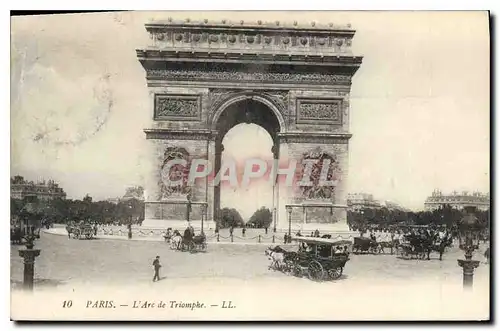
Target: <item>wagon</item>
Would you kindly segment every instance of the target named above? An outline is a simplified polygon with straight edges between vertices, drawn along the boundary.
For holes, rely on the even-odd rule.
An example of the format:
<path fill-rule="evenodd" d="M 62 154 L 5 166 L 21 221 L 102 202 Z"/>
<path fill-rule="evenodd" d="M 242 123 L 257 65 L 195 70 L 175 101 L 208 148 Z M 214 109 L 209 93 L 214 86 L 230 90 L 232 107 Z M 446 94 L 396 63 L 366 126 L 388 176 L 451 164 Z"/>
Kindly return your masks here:
<path fill-rule="evenodd" d="M 378 253 L 379 251 L 378 243 L 374 240 L 370 238 L 366 237 L 355 237 L 354 239 L 353 252 L 356 253 L 362 252 L 363 253 Z"/>
<path fill-rule="evenodd" d="M 196 235 L 191 238 L 192 239 L 183 238 L 182 242 L 181 243 L 181 250 L 186 250 L 190 252 L 201 251 L 206 251 L 207 245 L 206 240 L 206 236 L 204 235 Z"/>
<path fill-rule="evenodd" d="M 180 234 L 175 234 L 170 240 L 170 247 L 172 250 L 187 251 L 191 252 L 206 251 L 207 247 L 207 242 L 205 234 L 196 235 L 192 237 L 180 236 Z"/>
<path fill-rule="evenodd" d="M 93 239 L 95 231 L 91 224 L 83 224 L 82 225 L 78 225 L 74 226 L 68 225 L 66 229 L 68 233 L 68 237 L 72 236 L 70 235 L 72 234 L 74 239 L 86 238 L 87 239 Z"/>
<path fill-rule="evenodd" d="M 289 267 L 292 274 L 300 277 L 305 275 L 312 280 L 318 281 L 339 279 L 343 273 L 344 268 L 349 258 L 349 252 L 352 245 L 351 241 L 337 241 L 324 238 L 302 237 L 293 237 L 292 240 L 299 243 L 299 249 L 297 253 L 291 255 L 285 262 Z"/>

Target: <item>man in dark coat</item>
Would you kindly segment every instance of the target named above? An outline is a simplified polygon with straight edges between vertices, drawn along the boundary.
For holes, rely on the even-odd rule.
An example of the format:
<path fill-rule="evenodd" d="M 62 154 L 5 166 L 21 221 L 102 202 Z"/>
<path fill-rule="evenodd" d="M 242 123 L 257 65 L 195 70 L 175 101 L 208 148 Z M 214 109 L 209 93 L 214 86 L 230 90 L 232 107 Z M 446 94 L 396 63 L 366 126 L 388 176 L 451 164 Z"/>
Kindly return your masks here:
<path fill-rule="evenodd" d="M 153 262 L 154 271 L 154 275 L 153 282 L 161 280 L 160 279 L 159 271 L 161 267 L 160 260 L 159 261 L 160 257 L 158 256 L 156 256 L 155 260 Z"/>

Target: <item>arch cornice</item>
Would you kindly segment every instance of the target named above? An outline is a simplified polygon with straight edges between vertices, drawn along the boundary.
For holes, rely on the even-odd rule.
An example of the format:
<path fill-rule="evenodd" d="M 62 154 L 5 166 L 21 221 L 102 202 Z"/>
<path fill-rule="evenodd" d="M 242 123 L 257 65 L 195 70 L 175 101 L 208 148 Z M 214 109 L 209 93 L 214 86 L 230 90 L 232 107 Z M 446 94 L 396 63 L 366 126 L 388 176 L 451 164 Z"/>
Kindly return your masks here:
<path fill-rule="evenodd" d="M 210 118 L 209 126 L 212 130 L 216 130 L 218 121 L 225 110 L 232 105 L 245 100 L 253 100 L 262 103 L 270 109 L 278 120 L 280 132 L 284 132 L 286 127 L 285 120 L 283 114 L 284 109 L 286 108 L 286 104 L 277 100 L 274 96 L 266 92 L 244 91 L 239 92 L 226 92 L 224 96 L 219 100 L 217 100 L 211 104 L 210 113 L 213 114 Z M 287 94 L 287 92 L 282 94 Z"/>

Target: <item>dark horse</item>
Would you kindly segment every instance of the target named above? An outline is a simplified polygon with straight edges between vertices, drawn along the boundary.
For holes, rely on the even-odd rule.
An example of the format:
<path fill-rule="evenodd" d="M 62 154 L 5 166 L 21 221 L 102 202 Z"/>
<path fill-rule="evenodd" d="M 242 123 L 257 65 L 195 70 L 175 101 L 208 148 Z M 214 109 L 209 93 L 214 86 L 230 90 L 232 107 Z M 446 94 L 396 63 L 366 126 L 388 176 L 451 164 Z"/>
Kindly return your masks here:
<path fill-rule="evenodd" d="M 452 246 L 452 235 L 448 233 L 446 235 L 442 240 L 438 240 L 438 233 L 429 233 L 425 232 L 424 235 L 412 234 L 405 236 L 413 248 L 413 252 L 420 258 L 425 258 L 430 261 L 430 256 L 431 252 L 435 251 L 439 253 L 440 255 L 439 259 L 442 260 L 442 257 L 446 248 Z"/>
<path fill-rule="evenodd" d="M 430 259 L 430 248 L 433 243 L 433 239 L 429 236 L 425 236 L 418 234 L 411 233 L 407 235 L 406 234 L 405 238 L 408 242 L 410 246 L 401 246 L 407 254 L 414 256 L 420 259 L 427 257 L 427 259 Z"/>
<path fill-rule="evenodd" d="M 441 261 L 446 248 L 451 247 L 452 243 L 453 243 L 453 239 L 451 234 L 447 233 L 444 238 L 436 243 L 435 239 L 428 248 L 427 255 L 427 259 L 430 260 L 430 254 L 433 250 L 434 251 L 439 253 L 439 260 Z"/>

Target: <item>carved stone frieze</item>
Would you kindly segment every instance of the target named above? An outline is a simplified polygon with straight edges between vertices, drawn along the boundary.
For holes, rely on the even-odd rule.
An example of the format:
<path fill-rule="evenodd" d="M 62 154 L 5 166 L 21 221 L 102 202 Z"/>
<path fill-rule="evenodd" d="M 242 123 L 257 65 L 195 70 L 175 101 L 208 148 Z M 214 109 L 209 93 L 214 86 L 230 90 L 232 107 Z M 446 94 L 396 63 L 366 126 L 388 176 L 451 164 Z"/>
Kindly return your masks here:
<path fill-rule="evenodd" d="M 340 174 L 341 172 L 338 160 L 332 155 L 323 151 L 319 147 L 311 151 L 303 154 L 302 160 L 315 161 L 310 170 L 306 170 L 304 165 L 299 172 L 299 188 L 304 199 L 334 201 L 335 186 L 340 180 Z M 304 183 L 308 181 L 308 185 L 300 185 Z"/>
<path fill-rule="evenodd" d="M 160 179 L 158 184 L 160 188 L 160 193 L 157 200 L 162 200 L 174 195 L 185 195 L 191 193 L 191 188 L 188 184 L 190 156 L 186 149 L 177 147 L 167 147 L 164 154 L 163 162 L 160 168 Z M 178 164 L 169 166 L 168 162 L 173 160 L 186 160 L 186 166 Z"/>
<path fill-rule="evenodd" d="M 209 94 L 209 99 L 211 112 L 213 112 L 219 108 L 224 102 L 228 100 L 234 95 L 241 92 L 241 90 L 233 89 L 210 89 Z"/>
<path fill-rule="evenodd" d="M 315 50 L 326 54 L 333 53 L 349 53 L 351 49 L 351 41 L 355 32 L 349 28 L 329 27 L 319 29 L 315 26 L 307 28 L 295 26 L 287 28 L 279 26 L 265 27 L 261 24 L 254 26 L 241 23 L 236 31 L 232 23 L 211 24 L 191 22 L 187 24 L 170 23 L 151 23 L 146 26 L 153 41 L 153 46 L 161 48 L 182 47 L 210 48 L 214 44 L 230 49 L 245 50 L 263 50 L 270 49 L 303 52 L 306 47 L 308 51 Z"/>
<path fill-rule="evenodd" d="M 155 108 L 154 112 L 155 120 L 167 120 L 196 121 L 201 119 L 201 97 L 197 95 L 155 95 Z"/>
<path fill-rule="evenodd" d="M 342 99 L 303 99 L 299 98 L 297 101 L 297 123 L 318 124 L 327 124 L 342 125 L 343 109 Z"/>
<path fill-rule="evenodd" d="M 349 84 L 351 79 L 349 75 L 338 75 L 323 73 L 288 73 L 266 72 L 249 72 L 237 71 L 209 70 L 205 71 L 197 70 L 168 70 L 146 69 L 147 77 L 151 79 L 177 80 L 190 81 L 233 81 L 258 82 L 302 84 L 327 85 L 332 84 Z"/>
<path fill-rule="evenodd" d="M 269 90 L 261 91 L 259 90 L 251 91 L 239 89 L 210 89 L 209 96 L 211 113 L 215 113 L 220 106 L 225 102 L 239 95 L 243 94 L 250 95 L 254 94 L 265 98 L 271 101 L 278 109 L 282 114 L 286 114 L 288 110 L 288 91 L 276 90 Z"/>

